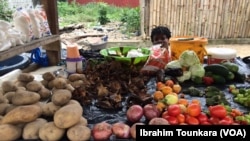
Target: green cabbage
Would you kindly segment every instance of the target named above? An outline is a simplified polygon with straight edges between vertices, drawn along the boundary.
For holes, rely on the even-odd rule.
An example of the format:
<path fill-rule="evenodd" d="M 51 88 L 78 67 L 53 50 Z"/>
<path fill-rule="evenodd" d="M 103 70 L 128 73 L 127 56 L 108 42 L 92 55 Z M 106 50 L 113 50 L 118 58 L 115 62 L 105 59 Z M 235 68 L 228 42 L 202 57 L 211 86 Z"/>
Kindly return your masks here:
<path fill-rule="evenodd" d="M 170 68 L 182 68 L 181 64 L 180 64 L 179 60 L 172 60 L 174 61 L 170 61 L 170 62 L 166 64 L 165 69 Z"/>
<path fill-rule="evenodd" d="M 179 57 L 179 61 L 181 65 L 181 66 L 188 67 L 192 66 L 192 65 L 200 63 L 199 57 L 197 56 L 196 52 L 195 52 L 192 50 L 187 50 L 183 52 L 182 53 Z"/>
<path fill-rule="evenodd" d="M 191 73 L 191 78 L 200 77 L 200 78 L 204 76 L 205 74 L 205 70 L 202 64 L 198 63 L 193 65 L 189 68 L 189 70 Z"/>
<path fill-rule="evenodd" d="M 177 78 L 178 81 L 182 83 L 183 82 L 190 79 L 191 77 L 191 72 L 189 71 L 184 71 L 182 76 L 178 77 Z"/>

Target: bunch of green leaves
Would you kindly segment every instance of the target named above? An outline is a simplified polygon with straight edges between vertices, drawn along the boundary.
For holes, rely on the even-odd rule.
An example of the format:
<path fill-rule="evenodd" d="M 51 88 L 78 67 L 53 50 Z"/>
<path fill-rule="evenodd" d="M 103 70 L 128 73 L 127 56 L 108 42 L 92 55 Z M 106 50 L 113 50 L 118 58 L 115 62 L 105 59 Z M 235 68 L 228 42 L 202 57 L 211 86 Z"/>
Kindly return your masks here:
<path fill-rule="evenodd" d="M 140 11 L 139 7 L 135 7 L 137 8 L 127 8 L 123 10 L 121 17 L 121 22 L 125 23 L 127 32 L 135 32 L 139 30 L 140 28 Z"/>
<path fill-rule="evenodd" d="M 110 21 L 107 16 L 107 6 L 102 4 L 102 3 L 98 6 L 100 6 L 100 9 L 98 11 L 99 13 L 98 20 L 101 25 L 104 25 Z"/>
<path fill-rule="evenodd" d="M 0 20 L 11 21 L 12 20 L 12 16 L 13 12 L 9 7 L 8 1 L 4 0 L 0 0 Z"/>

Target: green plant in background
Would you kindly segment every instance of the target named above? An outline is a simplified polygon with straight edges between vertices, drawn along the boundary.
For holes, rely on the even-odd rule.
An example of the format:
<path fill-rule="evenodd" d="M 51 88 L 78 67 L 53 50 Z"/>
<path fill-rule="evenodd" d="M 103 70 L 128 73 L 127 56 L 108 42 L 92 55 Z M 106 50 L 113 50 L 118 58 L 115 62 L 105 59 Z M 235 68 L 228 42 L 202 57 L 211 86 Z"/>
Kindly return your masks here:
<path fill-rule="evenodd" d="M 107 9 L 104 7 L 102 7 L 101 9 L 100 7 L 98 21 L 99 21 L 101 25 L 105 25 L 107 23 L 111 21 L 107 18 Z"/>
<path fill-rule="evenodd" d="M 121 16 L 121 22 L 125 23 L 127 32 L 138 32 L 140 28 L 140 11 L 139 7 L 135 8 L 124 9 Z"/>
<path fill-rule="evenodd" d="M 98 18 L 98 12 L 99 6 L 95 3 L 89 3 L 85 5 L 81 5 L 77 3 L 73 2 L 69 4 L 68 2 L 59 2 L 58 0 L 58 10 L 59 22 L 59 26 L 62 27 L 72 24 L 83 23 L 93 23 L 97 22 Z"/>
<path fill-rule="evenodd" d="M 11 10 L 10 9 L 8 3 L 8 1 L 4 0 L 0 0 L 0 20 L 11 21 L 12 19 L 12 15 L 13 11 Z"/>
<path fill-rule="evenodd" d="M 73 2 L 69 4 L 68 2 L 62 2 L 62 0 L 60 0 L 59 2 L 58 0 L 58 5 L 59 25 L 60 27 L 72 24 L 84 23 L 90 25 L 105 24 L 109 22 L 110 21 L 114 22 L 118 22 L 120 21 L 124 24 L 126 33 L 132 33 L 137 32 L 140 28 L 140 13 L 139 8 L 118 7 L 113 5 L 108 5 L 107 3 L 101 2 L 94 2 L 83 5 Z"/>

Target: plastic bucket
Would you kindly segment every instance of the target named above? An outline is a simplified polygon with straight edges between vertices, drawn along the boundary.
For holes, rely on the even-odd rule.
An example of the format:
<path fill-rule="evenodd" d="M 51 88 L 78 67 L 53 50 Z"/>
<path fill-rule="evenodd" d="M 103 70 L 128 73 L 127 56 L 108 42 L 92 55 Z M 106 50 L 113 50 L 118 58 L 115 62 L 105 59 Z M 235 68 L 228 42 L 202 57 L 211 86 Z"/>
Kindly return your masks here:
<path fill-rule="evenodd" d="M 207 59 L 208 64 L 213 64 L 220 63 L 226 61 L 234 62 L 234 60 L 236 57 L 236 50 L 228 48 L 208 48 L 207 51 L 208 61 Z"/>
<path fill-rule="evenodd" d="M 173 60 L 178 60 L 182 52 L 186 50 L 192 50 L 196 53 L 199 58 L 201 63 L 204 63 L 204 56 L 208 55 L 207 54 L 207 50 L 206 52 L 205 46 L 206 46 L 208 42 L 207 38 L 205 38 L 194 36 L 178 36 L 170 38 L 170 42 L 171 58 Z"/>

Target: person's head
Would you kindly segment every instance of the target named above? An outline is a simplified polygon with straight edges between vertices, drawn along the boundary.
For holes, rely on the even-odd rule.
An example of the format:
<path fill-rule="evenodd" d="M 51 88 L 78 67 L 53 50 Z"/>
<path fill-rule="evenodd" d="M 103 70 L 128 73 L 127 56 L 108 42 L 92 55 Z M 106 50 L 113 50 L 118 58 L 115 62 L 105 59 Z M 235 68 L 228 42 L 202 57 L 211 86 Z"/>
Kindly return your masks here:
<path fill-rule="evenodd" d="M 169 41 L 169 40 L 171 37 L 171 33 L 169 29 L 169 28 L 162 26 L 158 26 L 154 28 L 153 28 L 151 32 L 151 42 L 154 44 L 152 45 L 161 44 L 165 47 L 168 47 Z"/>

